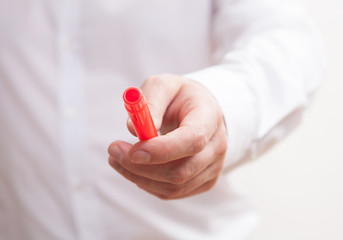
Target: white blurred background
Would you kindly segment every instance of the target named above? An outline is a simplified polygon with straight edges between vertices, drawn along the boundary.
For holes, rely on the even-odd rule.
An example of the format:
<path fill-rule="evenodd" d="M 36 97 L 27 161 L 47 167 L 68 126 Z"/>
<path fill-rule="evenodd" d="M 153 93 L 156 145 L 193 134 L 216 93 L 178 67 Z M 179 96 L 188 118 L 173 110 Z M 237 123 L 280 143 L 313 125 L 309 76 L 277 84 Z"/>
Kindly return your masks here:
<path fill-rule="evenodd" d="M 243 186 L 255 205 L 261 217 L 261 221 L 250 240 L 343 240 L 343 234 L 343 101 L 343 0 L 297 0 L 305 3 L 312 17 L 320 29 L 324 38 L 330 62 L 330 67 L 322 86 L 307 113 L 301 125 L 283 141 L 266 154 L 257 160 L 240 168 L 233 172 L 233 177 Z"/>

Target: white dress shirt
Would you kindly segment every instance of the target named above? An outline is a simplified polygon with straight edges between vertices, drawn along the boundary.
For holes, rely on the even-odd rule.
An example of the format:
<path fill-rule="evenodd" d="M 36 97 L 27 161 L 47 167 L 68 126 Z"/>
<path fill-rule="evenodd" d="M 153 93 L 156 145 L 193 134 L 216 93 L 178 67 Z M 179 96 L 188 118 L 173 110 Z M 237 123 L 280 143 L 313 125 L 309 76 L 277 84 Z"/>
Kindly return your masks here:
<path fill-rule="evenodd" d="M 318 87 L 323 69 L 321 45 L 316 32 L 299 7 L 288 7 L 285 2 L 257 0 L 144 0 L 1 0 L 0 17 L 0 240 L 33 239 L 89 240 L 100 239 L 187 239 L 191 240 L 226 239 L 246 239 L 257 220 L 256 214 L 233 186 L 228 175 L 224 172 L 213 189 L 197 196 L 181 200 L 163 201 L 145 192 L 115 172 L 108 164 L 107 146 L 114 140 L 138 141 L 126 129 L 127 115 L 123 106 L 122 93 L 128 86 L 139 86 L 147 76 L 166 72 L 184 75 L 207 86 L 219 102 L 224 112 L 229 139 L 229 148 L 225 165 L 226 171 L 246 159 L 255 158 L 267 147 L 287 134 L 298 122 L 301 111 L 307 104 L 310 95 Z"/>

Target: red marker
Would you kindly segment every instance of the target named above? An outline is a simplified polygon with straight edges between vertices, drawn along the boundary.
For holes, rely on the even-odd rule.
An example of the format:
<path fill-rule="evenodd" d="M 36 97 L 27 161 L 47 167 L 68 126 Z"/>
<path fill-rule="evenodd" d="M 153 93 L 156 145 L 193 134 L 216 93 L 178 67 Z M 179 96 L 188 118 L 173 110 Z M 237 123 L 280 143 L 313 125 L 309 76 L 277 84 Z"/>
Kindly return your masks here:
<path fill-rule="evenodd" d="M 123 95 L 123 98 L 125 103 L 125 107 L 133 124 L 135 130 L 138 137 L 140 141 L 147 140 L 154 137 L 158 136 L 157 132 L 150 113 L 146 100 L 142 92 L 139 88 L 133 87 L 129 87 L 131 88 L 126 89 Z"/>

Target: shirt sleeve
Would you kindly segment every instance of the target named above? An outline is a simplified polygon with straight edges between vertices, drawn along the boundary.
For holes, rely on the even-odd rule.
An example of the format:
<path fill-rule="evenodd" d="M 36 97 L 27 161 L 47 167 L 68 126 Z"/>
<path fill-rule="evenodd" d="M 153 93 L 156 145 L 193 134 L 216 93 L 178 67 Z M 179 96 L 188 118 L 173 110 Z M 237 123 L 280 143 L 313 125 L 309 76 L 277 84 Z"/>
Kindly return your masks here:
<path fill-rule="evenodd" d="M 302 6 L 277 1 L 255 0 L 218 0 L 214 2 L 213 19 L 213 66 L 185 75 L 191 79 L 196 80 L 207 87 L 217 99 L 223 111 L 228 131 L 228 151 L 224 169 L 226 171 L 242 162 L 255 158 L 276 142 L 283 138 L 291 129 L 295 127 L 301 118 L 302 112 L 308 103 L 311 95 L 319 86 L 326 66 L 326 62 L 321 39 L 316 29 L 307 16 Z"/>

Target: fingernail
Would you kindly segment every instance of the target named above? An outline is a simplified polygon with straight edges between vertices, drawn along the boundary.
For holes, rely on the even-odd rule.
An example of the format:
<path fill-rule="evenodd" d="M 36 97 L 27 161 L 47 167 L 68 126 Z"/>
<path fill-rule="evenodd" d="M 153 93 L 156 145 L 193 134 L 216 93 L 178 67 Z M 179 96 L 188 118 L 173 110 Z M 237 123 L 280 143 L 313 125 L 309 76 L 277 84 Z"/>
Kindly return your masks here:
<path fill-rule="evenodd" d="M 116 161 L 121 162 L 122 162 L 123 155 L 121 150 L 120 149 L 120 148 L 115 145 L 113 146 L 111 146 L 109 150 L 109 152 L 112 158 L 113 157 Z"/>
<path fill-rule="evenodd" d="M 132 125 L 132 121 L 131 118 L 128 118 L 127 123 Z"/>
<path fill-rule="evenodd" d="M 139 151 L 134 152 L 130 159 L 132 161 L 138 163 L 146 163 L 150 162 L 151 156 L 149 153 L 141 150 L 137 150 Z"/>

